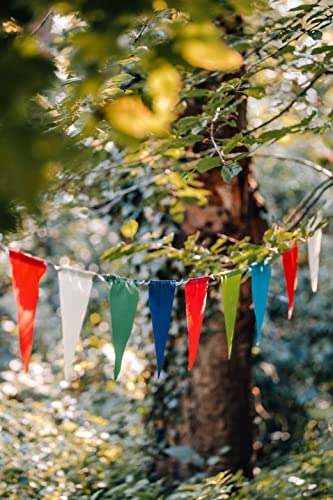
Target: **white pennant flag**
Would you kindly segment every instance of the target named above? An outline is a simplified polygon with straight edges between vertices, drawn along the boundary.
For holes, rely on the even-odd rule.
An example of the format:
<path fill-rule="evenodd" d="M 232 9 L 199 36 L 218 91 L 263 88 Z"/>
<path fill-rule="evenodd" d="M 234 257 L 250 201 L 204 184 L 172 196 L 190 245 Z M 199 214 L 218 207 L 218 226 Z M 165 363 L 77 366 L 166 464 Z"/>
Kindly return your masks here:
<path fill-rule="evenodd" d="M 322 230 L 320 227 L 308 240 L 308 258 L 310 273 L 311 284 L 312 292 L 316 292 L 318 287 L 319 260 L 321 247 L 322 234 Z M 319 213 L 316 219 L 316 223 L 319 223 L 322 219 L 321 213 Z"/>
<path fill-rule="evenodd" d="M 87 308 L 92 287 L 92 281 L 95 273 L 79 270 L 75 268 L 65 267 L 59 267 L 58 272 L 62 326 L 64 354 L 64 367 L 65 377 L 68 381 L 70 377 L 71 368 L 75 353 L 77 343 L 83 323 Z"/>

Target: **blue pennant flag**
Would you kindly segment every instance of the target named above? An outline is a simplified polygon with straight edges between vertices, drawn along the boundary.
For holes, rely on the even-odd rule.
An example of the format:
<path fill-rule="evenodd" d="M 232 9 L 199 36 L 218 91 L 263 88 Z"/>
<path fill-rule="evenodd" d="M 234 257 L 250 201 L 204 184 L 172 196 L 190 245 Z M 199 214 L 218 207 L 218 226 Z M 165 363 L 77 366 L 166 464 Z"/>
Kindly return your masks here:
<path fill-rule="evenodd" d="M 267 301 L 269 287 L 271 275 L 271 266 L 267 265 L 262 261 L 251 266 L 250 270 L 252 279 L 251 283 L 252 295 L 254 307 L 254 311 L 256 320 L 256 345 L 258 346 L 260 342 L 261 336 L 261 331 L 265 313 Z"/>
<path fill-rule="evenodd" d="M 164 281 L 151 281 L 149 285 L 149 302 L 152 319 L 156 356 L 157 360 L 158 376 L 159 377 L 162 367 L 165 349 L 171 318 L 172 308 L 176 286 L 176 280 L 166 280 Z"/>

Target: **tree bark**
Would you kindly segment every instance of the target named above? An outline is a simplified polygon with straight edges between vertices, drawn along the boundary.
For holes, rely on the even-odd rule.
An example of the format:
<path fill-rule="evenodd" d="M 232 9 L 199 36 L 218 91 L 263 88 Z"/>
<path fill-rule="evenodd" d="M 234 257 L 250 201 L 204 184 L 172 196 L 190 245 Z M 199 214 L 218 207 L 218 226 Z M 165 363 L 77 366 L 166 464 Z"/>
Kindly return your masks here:
<path fill-rule="evenodd" d="M 213 456 L 217 457 L 213 469 L 237 471 L 241 468 L 246 476 L 252 476 L 253 411 L 251 387 L 252 383 L 252 359 L 251 352 L 254 335 L 254 315 L 251 306 L 252 299 L 249 280 L 241 286 L 239 305 L 231 358 L 228 362 L 220 288 L 215 288 L 207 304 L 208 309 L 212 299 L 216 301 L 216 312 L 208 317 L 205 338 L 199 349 L 196 362 L 189 376 L 190 393 L 180 399 L 180 411 L 183 417 L 182 422 L 177 425 L 177 438 L 173 445 L 191 446 L 204 458 Z M 211 173 L 204 181 L 204 187 L 210 189 L 211 194 L 209 202 L 206 208 L 189 207 L 183 229 L 188 234 L 200 229 L 204 238 L 213 233 L 225 233 L 237 239 L 250 235 L 253 242 L 259 243 L 266 226 L 261 217 L 260 210 L 255 194 L 256 187 L 251 164 L 245 164 L 241 175 L 229 185 L 224 184 L 219 171 Z"/>

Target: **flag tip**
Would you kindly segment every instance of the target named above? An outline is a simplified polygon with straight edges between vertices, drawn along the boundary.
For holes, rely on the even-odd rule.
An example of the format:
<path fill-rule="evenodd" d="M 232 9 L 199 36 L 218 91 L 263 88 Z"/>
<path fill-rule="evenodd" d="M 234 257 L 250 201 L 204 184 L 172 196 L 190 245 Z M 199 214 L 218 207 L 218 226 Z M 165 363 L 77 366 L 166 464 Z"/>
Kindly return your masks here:
<path fill-rule="evenodd" d="M 195 360 L 189 360 L 188 363 L 188 370 L 190 371 L 193 367 Z"/>

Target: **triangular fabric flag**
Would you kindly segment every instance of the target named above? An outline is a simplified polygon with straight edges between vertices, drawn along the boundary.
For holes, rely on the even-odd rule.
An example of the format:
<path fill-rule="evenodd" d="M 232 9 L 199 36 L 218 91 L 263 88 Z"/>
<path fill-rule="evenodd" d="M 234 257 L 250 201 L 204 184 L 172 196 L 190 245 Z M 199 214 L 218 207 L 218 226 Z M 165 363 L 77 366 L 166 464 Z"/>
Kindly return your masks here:
<path fill-rule="evenodd" d="M 308 240 L 307 245 L 308 243 L 308 258 L 310 273 L 311 287 L 313 293 L 317 292 L 318 284 L 319 262 L 321 246 L 322 234 L 322 230 L 320 227 Z M 322 219 L 321 214 L 319 213 L 316 220 L 319 223 Z"/>
<path fill-rule="evenodd" d="M 60 267 L 58 270 L 58 276 L 60 300 L 60 305 L 62 326 L 64 357 L 64 369 L 65 377 L 68 381 L 70 378 L 71 367 L 73 362 L 78 341 L 88 305 L 91 291 L 93 278 L 95 274 L 91 272 L 69 267 Z"/>
<path fill-rule="evenodd" d="M 292 248 L 282 254 L 282 260 L 285 279 L 288 297 L 288 319 L 290 320 L 292 316 L 293 312 L 294 302 L 294 297 L 297 285 L 297 266 L 298 248 L 297 244 Z"/>
<path fill-rule="evenodd" d="M 260 262 L 255 264 L 250 267 L 251 279 L 251 284 L 252 296 L 254 307 L 254 312 L 256 320 L 256 343 L 257 347 L 260 343 L 261 337 L 261 331 L 265 313 L 268 295 L 269 287 L 271 276 L 271 266 L 265 264 L 263 260 Z"/>
<path fill-rule="evenodd" d="M 110 284 L 110 292 L 109 296 L 110 300 L 110 310 L 112 325 L 112 335 L 115 354 L 114 378 L 117 379 L 121 366 L 123 356 L 128 340 L 130 336 L 137 308 L 139 297 L 139 291 L 134 281 L 116 276 L 110 276 L 108 280 Z"/>
<path fill-rule="evenodd" d="M 39 283 L 47 268 L 47 263 L 43 260 L 26 254 L 10 248 L 9 254 L 12 270 L 13 287 L 15 296 L 18 321 L 20 349 L 23 362 L 26 372 L 28 371 L 32 347 L 34 328 L 34 324 L 38 300 L 39 290 Z"/>
<path fill-rule="evenodd" d="M 171 318 L 172 308 L 176 286 L 176 280 L 166 280 L 164 281 L 150 281 L 149 288 L 149 302 L 152 320 L 155 348 L 157 361 L 158 377 L 159 377 L 162 367 L 163 359 Z"/>
<path fill-rule="evenodd" d="M 226 330 L 226 334 L 228 351 L 228 357 L 230 360 L 232 349 L 232 344 L 235 324 L 237 313 L 238 302 L 240 286 L 242 275 L 242 271 L 236 270 L 221 275 L 222 295 L 223 302 L 224 308 L 224 314 Z"/>
<path fill-rule="evenodd" d="M 207 296 L 209 276 L 205 276 L 198 278 L 192 278 L 188 280 L 185 286 L 186 311 L 188 331 L 188 344 L 189 356 L 188 369 L 191 370 L 195 361 L 196 356 L 199 343 Z"/>

